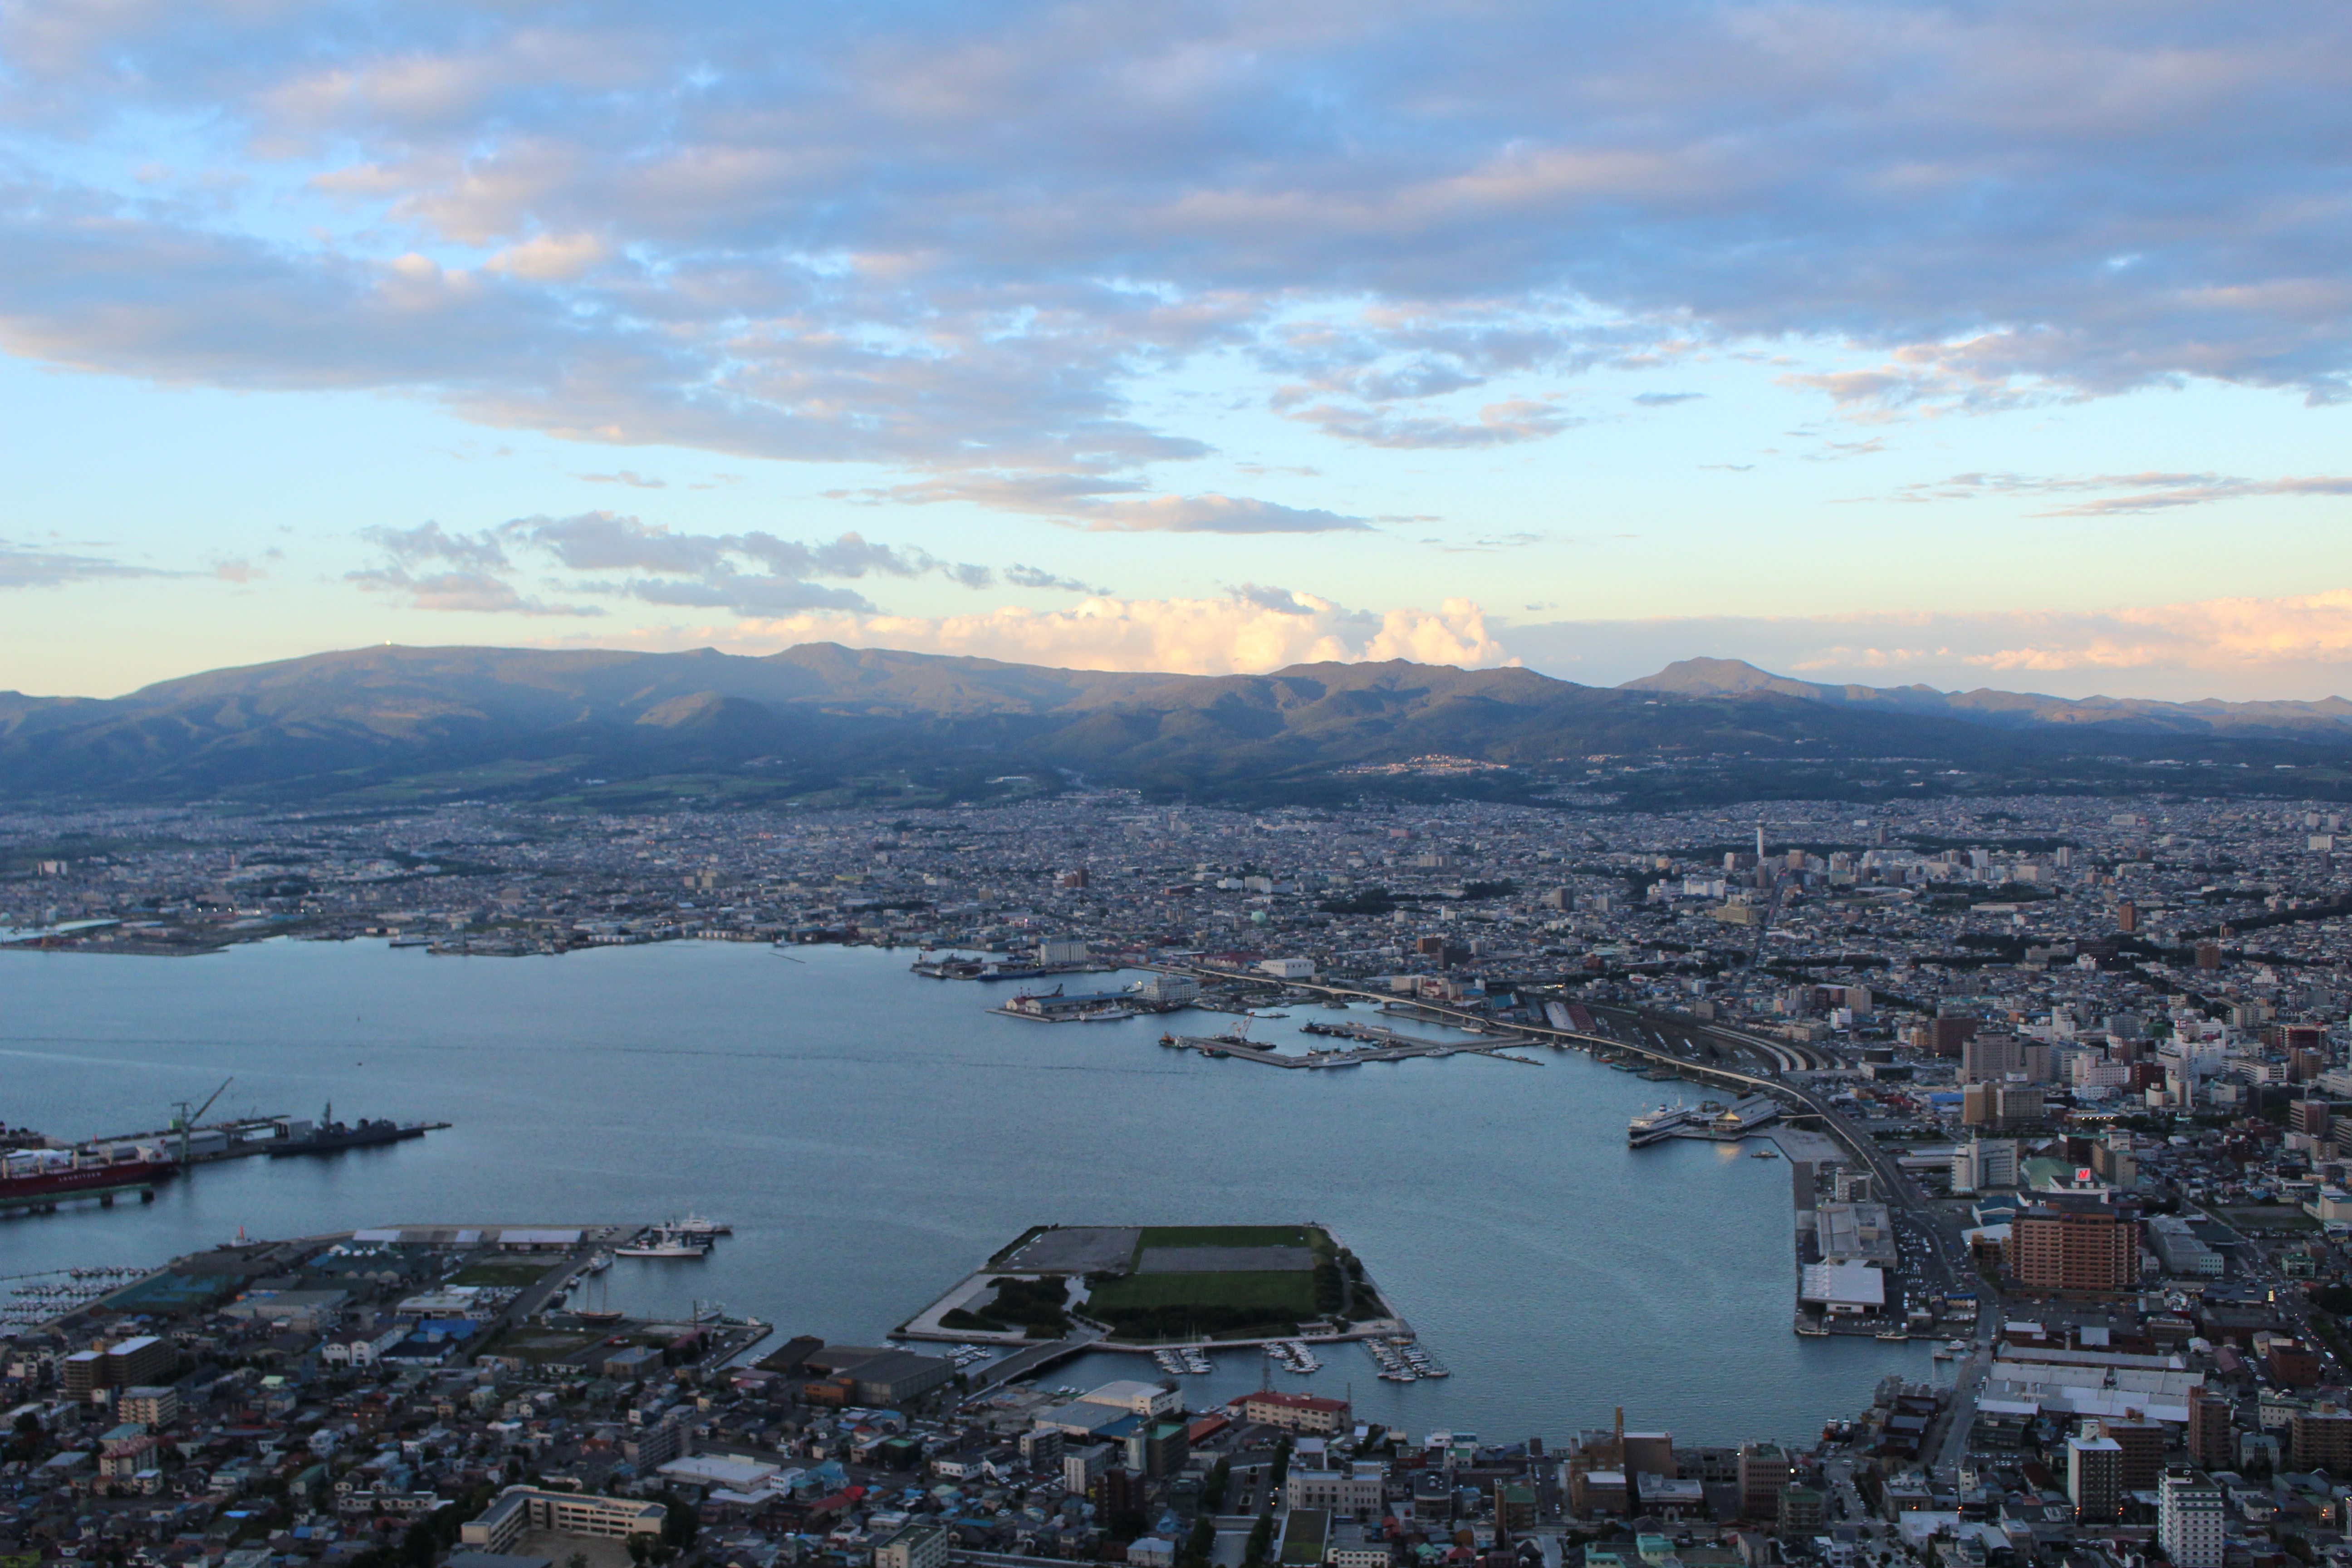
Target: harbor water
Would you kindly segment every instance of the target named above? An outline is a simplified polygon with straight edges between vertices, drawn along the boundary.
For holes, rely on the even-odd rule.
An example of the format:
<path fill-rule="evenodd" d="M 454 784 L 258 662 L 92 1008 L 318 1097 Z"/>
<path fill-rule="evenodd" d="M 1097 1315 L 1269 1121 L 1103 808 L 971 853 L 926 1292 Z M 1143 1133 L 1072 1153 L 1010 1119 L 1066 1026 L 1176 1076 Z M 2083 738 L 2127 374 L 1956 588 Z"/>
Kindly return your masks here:
<path fill-rule="evenodd" d="M 1031 1224 L 1324 1223 L 1349 1246 L 1453 1376 L 1438 1382 L 1384 1384 L 1360 1348 L 1330 1347 L 1312 1377 L 1274 1373 L 1277 1385 L 1353 1398 L 1362 1417 L 1506 1441 L 1625 1419 L 1689 1442 L 1811 1441 L 1824 1419 L 1853 1415 L 1889 1370 L 1929 1377 L 1928 1347 L 1793 1336 L 1790 1168 L 1734 1146 L 1675 1141 L 1628 1151 L 1626 1120 L 1662 1099 L 1702 1094 L 1538 1048 L 1539 1067 L 1470 1056 L 1304 1072 L 1158 1047 L 1162 1030 L 1216 1035 L 1238 1022 L 1224 1014 L 1050 1025 L 989 1014 L 1015 988 L 910 976 L 911 952 L 685 942 L 534 959 L 449 958 L 363 943 L 275 942 L 187 959 L 0 952 L 0 1119 L 73 1139 L 153 1127 L 235 1077 L 208 1119 L 247 1111 L 454 1122 L 421 1140 L 315 1159 L 226 1161 L 166 1184 L 153 1201 L 0 1220 L 0 1276 L 80 1265 L 148 1265 L 217 1242 L 406 1223 L 650 1222 L 698 1211 L 734 1226 L 706 1261 L 623 1260 L 606 1275 L 611 1307 L 654 1313 L 715 1300 L 793 1332 L 871 1343 Z M 1226 1352 L 1213 1375 L 1182 1380 L 1196 1407 L 1262 1382 L 1258 1358 Z M 1147 1358 L 1096 1354 L 1045 1374 L 1050 1384 L 1159 1374 Z M 1343 1016 L 1310 1005 L 1249 1025 L 1252 1038 L 1300 1049 L 1299 1023 Z M 1076 976 L 1073 989 L 1109 989 L 1132 976 Z"/>

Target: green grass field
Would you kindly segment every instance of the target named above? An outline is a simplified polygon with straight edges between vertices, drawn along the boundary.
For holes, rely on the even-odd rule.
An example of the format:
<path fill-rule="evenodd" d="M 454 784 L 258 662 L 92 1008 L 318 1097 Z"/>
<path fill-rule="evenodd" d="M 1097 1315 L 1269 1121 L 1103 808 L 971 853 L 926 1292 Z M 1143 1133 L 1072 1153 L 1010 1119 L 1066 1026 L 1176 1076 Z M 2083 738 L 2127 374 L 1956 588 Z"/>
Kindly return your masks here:
<path fill-rule="evenodd" d="M 1147 1309 L 1222 1308 L 1234 1310 L 1263 1311 L 1284 1318 L 1312 1314 L 1315 1306 L 1311 1274 L 1301 1270 L 1286 1272 L 1177 1273 L 1126 1276 L 1094 1289 L 1089 1299 L 1090 1310 L 1117 1312 Z"/>
<path fill-rule="evenodd" d="M 1307 1247 L 1321 1237 L 1323 1233 L 1298 1226 L 1206 1226 L 1144 1227 L 1138 1243 L 1139 1254 L 1145 1249 L 1208 1247 Z"/>

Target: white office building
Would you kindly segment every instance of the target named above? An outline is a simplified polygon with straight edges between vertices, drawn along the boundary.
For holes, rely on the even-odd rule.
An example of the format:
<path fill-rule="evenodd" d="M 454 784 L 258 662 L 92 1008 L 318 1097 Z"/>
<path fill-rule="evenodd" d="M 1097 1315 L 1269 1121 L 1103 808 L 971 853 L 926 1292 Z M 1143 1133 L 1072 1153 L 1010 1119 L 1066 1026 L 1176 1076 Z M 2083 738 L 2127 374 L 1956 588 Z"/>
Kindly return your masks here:
<path fill-rule="evenodd" d="M 2224 1503 L 2220 1487 L 2191 1468 L 2178 1466 L 2168 1468 L 2159 1482 L 2158 1541 L 2175 1568 L 2221 1568 L 2224 1556 Z"/>

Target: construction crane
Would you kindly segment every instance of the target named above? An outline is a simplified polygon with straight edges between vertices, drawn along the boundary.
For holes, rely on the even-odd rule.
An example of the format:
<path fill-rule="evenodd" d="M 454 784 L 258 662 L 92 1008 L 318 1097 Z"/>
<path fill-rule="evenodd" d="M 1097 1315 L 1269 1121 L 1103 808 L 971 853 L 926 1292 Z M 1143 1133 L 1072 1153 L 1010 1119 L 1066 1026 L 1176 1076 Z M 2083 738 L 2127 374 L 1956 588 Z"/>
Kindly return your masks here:
<path fill-rule="evenodd" d="M 190 1135 L 194 1124 L 235 1080 L 231 1076 L 209 1098 L 192 1111 L 187 1101 L 175 1102 L 180 1114 L 176 1123 L 180 1137 L 179 1163 L 184 1168 L 190 1162 Z"/>

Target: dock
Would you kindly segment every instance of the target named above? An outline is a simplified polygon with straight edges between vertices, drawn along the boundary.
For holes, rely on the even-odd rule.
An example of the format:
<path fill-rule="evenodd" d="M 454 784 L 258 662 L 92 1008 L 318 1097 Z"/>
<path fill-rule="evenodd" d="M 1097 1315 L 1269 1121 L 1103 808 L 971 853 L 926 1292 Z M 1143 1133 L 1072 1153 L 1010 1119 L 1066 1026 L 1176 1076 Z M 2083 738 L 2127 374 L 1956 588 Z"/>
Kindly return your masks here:
<path fill-rule="evenodd" d="M 1162 1044 L 1198 1051 L 1209 1057 L 1231 1057 L 1288 1069 L 1329 1069 L 1378 1062 L 1470 1054 L 1492 1057 L 1526 1065 L 1542 1065 L 1528 1058 L 1497 1055 L 1510 1047 L 1531 1046 L 1537 1042 L 1523 1037 L 1503 1037 L 1473 1041 L 1448 1042 L 1416 1038 L 1380 1026 L 1349 1026 L 1347 1037 L 1370 1043 L 1352 1049 L 1310 1050 L 1303 1055 L 1291 1055 L 1253 1044 L 1235 1036 L 1215 1037 L 1162 1036 Z M 1327 1027 L 1318 1033 L 1336 1034 L 1339 1029 Z"/>

